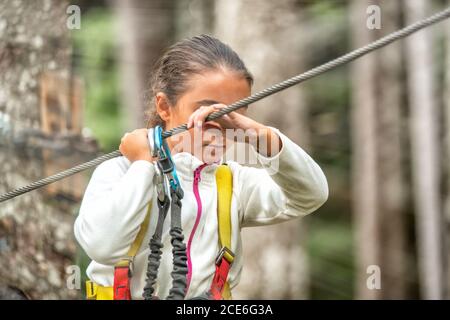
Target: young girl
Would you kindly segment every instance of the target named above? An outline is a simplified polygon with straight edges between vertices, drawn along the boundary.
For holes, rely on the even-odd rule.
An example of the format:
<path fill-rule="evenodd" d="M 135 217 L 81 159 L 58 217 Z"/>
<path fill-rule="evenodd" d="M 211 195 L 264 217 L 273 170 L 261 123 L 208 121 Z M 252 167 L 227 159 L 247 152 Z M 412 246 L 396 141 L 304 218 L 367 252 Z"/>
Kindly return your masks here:
<path fill-rule="evenodd" d="M 225 150 L 230 147 L 232 141 L 226 138 L 225 130 L 239 130 L 253 133 L 244 140 L 253 156 L 257 159 L 257 166 L 244 166 L 232 161 L 227 161 L 233 176 L 231 208 L 231 250 L 235 255 L 227 280 L 231 289 L 238 284 L 243 264 L 240 229 L 245 227 L 269 225 L 304 216 L 314 211 L 324 203 L 328 196 L 327 181 L 321 169 L 308 154 L 277 129 L 263 125 L 246 116 L 246 107 L 213 121 L 204 122 L 208 115 L 251 94 L 253 78 L 237 54 L 229 47 L 213 37 L 201 35 L 176 43 L 162 56 L 154 71 L 151 88 L 153 100 L 150 110 L 150 127 L 160 124 L 166 131 L 188 122 L 189 130 L 179 135 L 190 143 L 176 143 L 175 136 L 167 140 L 184 194 L 182 201 L 182 227 L 187 246 L 188 283 L 186 293 L 187 299 L 201 295 L 209 289 L 215 273 L 215 260 L 220 249 L 218 234 L 216 169 Z M 76 238 L 92 261 L 87 270 L 87 274 L 91 281 L 102 288 L 114 286 L 114 265 L 126 256 L 137 235 L 146 216 L 148 202 L 152 204 L 149 226 L 142 243 L 147 244 L 154 232 L 158 217 L 157 194 L 155 190 L 155 159 L 151 155 L 146 129 L 138 129 L 124 135 L 121 141 L 120 150 L 123 156 L 106 161 L 96 169 L 86 190 L 74 229 Z M 155 294 L 162 298 L 167 296 L 171 286 L 172 257 L 169 231 L 170 227 L 170 213 L 164 225 L 162 239 L 164 245 Z M 147 260 L 150 251 L 148 245 L 142 245 L 134 259 L 133 275 L 130 285 L 132 299 L 141 299 L 146 280 Z M 224 133 L 222 138 L 213 138 L 207 133 L 213 129 Z M 200 144 L 194 141 L 196 136 L 201 138 Z M 200 150 L 210 150 L 207 155 Z"/>

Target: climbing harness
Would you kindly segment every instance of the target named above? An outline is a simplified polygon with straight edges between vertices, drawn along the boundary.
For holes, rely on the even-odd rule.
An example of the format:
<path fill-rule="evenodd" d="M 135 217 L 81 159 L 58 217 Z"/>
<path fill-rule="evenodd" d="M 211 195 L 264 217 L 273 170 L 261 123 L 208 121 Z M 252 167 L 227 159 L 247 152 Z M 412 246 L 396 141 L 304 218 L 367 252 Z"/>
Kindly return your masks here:
<path fill-rule="evenodd" d="M 231 210 L 232 188 L 233 184 L 232 179 L 232 174 L 230 168 L 226 165 L 222 165 L 217 168 L 216 174 L 217 192 L 217 200 L 218 198 L 217 208 L 219 236 L 219 243 L 221 248 L 215 262 L 216 266 L 215 272 L 209 294 L 212 299 L 216 300 L 227 299 L 231 299 L 231 293 L 229 285 L 227 281 L 229 271 L 233 263 L 235 255 L 231 250 Z"/>
<path fill-rule="evenodd" d="M 166 143 L 161 137 L 161 126 L 147 130 L 152 156 L 157 158 L 155 181 L 159 214 L 155 231 L 149 243 L 150 251 L 148 259 L 146 284 L 143 291 L 143 298 L 147 300 L 156 300 L 160 298 L 154 295 L 156 281 L 163 248 L 162 239 L 163 224 L 171 207 L 171 228 L 170 232 L 173 249 L 173 270 L 171 274 L 173 281 L 167 300 L 184 299 L 187 292 L 187 264 L 186 247 L 183 241 L 181 221 L 181 200 L 184 195 L 176 173 L 176 169 Z M 215 272 L 211 284 L 210 289 L 192 300 L 207 299 L 216 300 L 231 299 L 231 291 L 228 281 L 228 275 L 235 256 L 231 249 L 231 221 L 232 175 L 231 169 L 226 164 L 218 165 L 215 175 L 217 187 L 217 214 L 219 242 L 219 252 L 215 260 Z M 98 285 L 90 280 L 86 281 L 86 293 L 88 299 L 105 300 L 131 300 L 130 280 L 133 274 L 133 262 L 148 229 L 152 204 L 149 202 L 146 216 L 134 241 L 125 258 L 120 260 L 114 267 L 114 287 L 106 287 Z"/>
<path fill-rule="evenodd" d="M 156 281 L 163 248 L 162 237 L 163 226 L 170 206 L 171 210 L 171 228 L 170 232 L 173 249 L 173 270 L 171 274 L 173 281 L 167 300 L 184 299 L 187 292 L 187 276 L 188 272 L 186 246 L 183 242 L 183 237 L 181 221 L 181 212 L 183 193 L 168 146 L 162 136 L 162 129 L 160 125 L 148 130 L 149 143 L 152 150 L 152 156 L 157 158 L 156 183 L 159 214 L 154 234 L 150 241 L 150 251 L 147 268 L 147 278 L 142 297 L 147 300 L 155 300 L 160 298 L 154 295 Z M 223 299 L 224 290 L 227 285 L 226 295 L 228 299 L 231 296 L 227 282 L 228 273 L 234 259 L 234 254 L 231 250 L 231 201 L 232 179 L 231 171 L 226 164 L 218 167 L 216 175 L 218 194 L 218 220 L 221 249 L 216 259 L 216 271 L 214 275 L 210 290 L 199 297 L 192 299 L 213 299 L 218 300 Z"/>
<path fill-rule="evenodd" d="M 184 299 L 186 291 L 187 264 L 186 247 L 183 241 L 184 237 L 182 232 L 181 219 L 181 201 L 183 193 L 167 143 L 161 138 L 162 128 L 158 126 L 148 130 L 148 138 L 153 157 L 157 157 L 156 166 L 156 183 L 157 197 L 156 201 L 158 205 L 159 213 L 156 229 L 154 234 L 150 241 L 150 254 L 148 258 L 147 280 L 143 295 L 144 299 L 157 299 L 153 294 L 153 286 L 156 282 L 158 269 L 162 252 L 163 245 L 161 241 L 164 222 L 170 206 L 171 210 L 171 227 L 170 231 L 173 257 L 172 286 L 167 299 L 171 300 L 178 299 Z M 133 262 L 148 229 L 150 219 L 151 205 L 149 203 L 146 216 L 135 240 L 129 250 L 126 257 L 118 262 L 114 268 L 114 287 L 102 287 L 89 280 L 86 284 L 87 299 L 126 300 L 131 300 L 130 280 L 133 274 Z M 170 189 L 166 184 L 169 183 Z"/>
<path fill-rule="evenodd" d="M 150 202 L 147 207 L 147 213 L 140 227 L 140 229 L 125 258 L 121 259 L 114 267 L 114 282 L 112 287 L 107 287 L 98 285 L 90 280 L 86 281 L 86 295 L 88 300 L 127 300 L 131 299 L 130 284 L 131 277 L 133 276 L 133 266 L 134 258 L 142 244 L 148 229 L 150 220 L 152 204 Z"/>
<path fill-rule="evenodd" d="M 154 234 L 150 241 L 150 253 L 148 258 L 147 273 L 147 279 L 143 294 L 144 299 L 149 300 L 160 299 L 154 295 L 154 286 L 156 282 L 163 248 L 162 239 L 162 234 L 164 222 L 170 206 L 171 210 L 171 227 L 170 231 L 173 257 L 172 284 L 167 300 L 184 299 L 186 292 L 188 267 L 187 262 L 186 246 L 183 242 L 184 238 L 182 231 L 181 218 L 181 214 L 183 191 L 177 176 L 176 169 L 171 157 L 170 151 L 166 142 L 162 137 L 162 129 L 159 125 L 153 129 L 149 129 L 148 134 L 149 140 L 153 135 L 153 141 L 150 141 L 150 146 L 153 146 L 152 155 L 157 158 L 156 178 L 157 198 L 159 213 L 157 224 Z"/>
<path fill-rule="evenodd" d="M 303 73 L 281 82 L 234 103 L 224 108 L 209 115 L 205 121 L 210 121 L 276 93 L 283 90 L 312 78 L 340 66 L 350 62 L 375 50 L 382 48 L 395 41 L 408 36 L 417 31 L 446 19 L 450 16 L 450 7 L 449 7 L 433 15 L 387 35 L 377 40 L 337 58 Z M 116 157 L 121 156 L 120 150 L 117 150 L 66 170 L 6 193 L 0 196 L 0 203 L 65 178 L 92 167 L 94 167 L 105 161 Z M 187 123 L 162 133 L 162 138 L 164 139 L 187 130 Z"/>
<path fill-rule="evenodd" d="M 223 164 L 218 166 L 215 174 L 217 187 L 217 214 L 219 241 L 220 250 L 215 260 L 215 272 L 209 290 L 208 290 L 199 296 L 191 298 L 193 300 L 229 300 L 232 298 L 231 291 L 228 281 L 228 275 L 234 261 L 235 255 L 231 249 L 231 205 L 233 185 L 232 172 L 228 165 Z"/>
<path fill-rule="evenodd" d="M 114 268 L 113 299 L 116 300 L 131 300 L 130 281 L 133 274 L 134 268 L 134 259 L 138 251 L 141 246 L 147 232 L 150 220 L 151 208 L 151 202 L 148 205 L 146 216 L 134 241 L 128 252 L 126 257 L 117 263 Z"/>

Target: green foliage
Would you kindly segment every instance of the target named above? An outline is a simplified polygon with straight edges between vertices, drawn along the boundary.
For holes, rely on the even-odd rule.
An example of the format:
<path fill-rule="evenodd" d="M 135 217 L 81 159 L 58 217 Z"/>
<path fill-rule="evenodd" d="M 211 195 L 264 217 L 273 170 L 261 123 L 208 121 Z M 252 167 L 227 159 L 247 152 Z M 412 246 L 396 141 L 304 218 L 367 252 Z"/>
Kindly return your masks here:
<path fill-rule="evenodd" d="M 75 56 L 75 67 L 78 73 L 82 75 L 86 85 L 86 90 L 85 127 L 92 131 L 93 136 L 97 138 L 103 151 L 107 152 L 117 149 L 118 143 L 123 132 L 123 126 L 119 100 L 120 102 L 118 79 L 118 69 L 116 56 L 117 48 L 114 21 L 112 14 L 108 10 L 96 8 L 86 12 L 83 16 L 82 28 L 73 32 Z"/>
<path fill-rule="evenodd" d="M 323 19 L 332 19 L 336 18 L 336 12 L 345 9 L 346 4 L 347 4 L 345 0 L 336 0 L 332 1 L 318 1 L 312 2 L 309 8 L 310 10 L 309 14 L 315 17 L 319 17 Z"/>
<path fill-rule="evenodd" d="M 352 299 L 353 295 L 353 276 L 354 272 L 352 251 L 353 242 L 351 230 L 348 222 L 325 218 L 327 219 L 311 219 L 309 227 L 308 246 L 311 289 L 311 299 Z"/>
<path fill-rule="evenodd" d="M 318 77 L 305 84 L 306 89 L 311 106 L 314 106 L 311 111 L 310 120 L 312 138 L 312 147 L 316 160 L 323 165 L 331 166 L 342 172 L 348 173 L 350 168 L 350 139 L 349 116 L 350 94 L 350 82 L 342 79 L 348 79 L 348 73 L 346 69 L 340 69 L 328 74 L 327 77 Z"/>
<path fill-rule="evenodd" d="M 351 146 L 349 122 L 350 91 L 349 72 L 348 65 L 327 73 L 303 84 L 310 110 L 309 119 L 311 134 L 311 146 L 314 158 L 322 167 L 326 173 L 330 189 L 330 196 L 326 204 L 315 213 L 305 219 L 308 228 L 307 247 L 309 262 L 310 299 L 352 299 L 354 283 L 353 246 L 349 196 L 350 176 L 350 164 Z M 315 1 L 308 9 L 308 17 L 313 25 L 317 26 L 314 31 L 321 36 L 319 41 L 314 42 L 308 53 L 307 64 L 307 69 L 312 68 L 335 58 L 350 50 L 348 38 L 348 25 L 346 1 Z"/>

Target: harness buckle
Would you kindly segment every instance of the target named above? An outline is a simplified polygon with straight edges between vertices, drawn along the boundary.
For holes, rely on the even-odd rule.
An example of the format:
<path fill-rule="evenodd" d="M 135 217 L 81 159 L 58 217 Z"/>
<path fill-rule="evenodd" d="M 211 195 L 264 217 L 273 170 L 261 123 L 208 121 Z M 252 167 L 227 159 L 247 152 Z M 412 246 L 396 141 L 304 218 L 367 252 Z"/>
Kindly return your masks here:
<path fill-rule="evenodd" d="M 127 260 L 128 261 L 129 275 L 130 279 L 133 275 L 134 271 L 134 257 L 127 257 L 123 260 Z"/>
<path fill-rule="evenodd" d="M 174 170 L 174 166 L 172 161 L 171 160 L 166 154 L 164 151 L 161 151 L 159 155 L 159 158 L 157 162 L 159 167 L 164 174 L 166 174 L 170 173 Z"/>
<path fill-rule="evenodd" d="M 215 264 L 218 266 L 221 264 L 222 258 L 225 258 L 229 264 L 233 263 L 235 255 L 228 247 L 224 246 L 223 246 L 219 252 L 219 253 L 215 260 Z"/>
<path fill-rule="evenodd" d="M 128 256 L 118 261 L 120 262 L 115 265 L 115 269 L 118 268 L 127 268 L 128 270 L 128 276 L 131 278 L 133 276 L 134 266 L 134 257 Z"/>

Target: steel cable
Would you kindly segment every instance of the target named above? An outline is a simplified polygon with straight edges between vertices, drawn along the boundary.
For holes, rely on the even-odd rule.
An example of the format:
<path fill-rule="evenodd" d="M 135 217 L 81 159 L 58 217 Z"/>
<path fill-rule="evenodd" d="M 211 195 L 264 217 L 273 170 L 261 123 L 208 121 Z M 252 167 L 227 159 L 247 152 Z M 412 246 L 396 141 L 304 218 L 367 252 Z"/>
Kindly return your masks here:
<path fill-rule="evenodd" d="M 379 49 L 395 41 L 403 38 L 417 31 L 448 18 L 450 15 L 450 7 L 433 15 L 387 35 L 367 45 L 352 51 L 344 55 L 303 73 L 281 82 L 234 103 L 218 111 L 211 114 L 207 117 L 206 121 L 211 121 L 231 112 L 255 102 L 273 94 L 305 81 L 337 67 L 348 63 L 375 50 Z M 0 203 L 8 200 L 20 195 L 70 176 L 87 169 L 96 166 L 105 161 L 121 155 L 120 151 L 116 150 L 85 163 L 81 164 L 69 169 L 6 193 L 0 196 Z M 187 130 L 187 123 L 162 133 L 162 138 L 167 138 L 171 136 Z"/>

